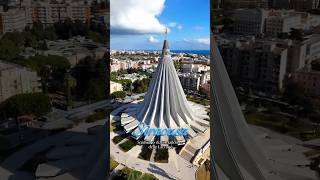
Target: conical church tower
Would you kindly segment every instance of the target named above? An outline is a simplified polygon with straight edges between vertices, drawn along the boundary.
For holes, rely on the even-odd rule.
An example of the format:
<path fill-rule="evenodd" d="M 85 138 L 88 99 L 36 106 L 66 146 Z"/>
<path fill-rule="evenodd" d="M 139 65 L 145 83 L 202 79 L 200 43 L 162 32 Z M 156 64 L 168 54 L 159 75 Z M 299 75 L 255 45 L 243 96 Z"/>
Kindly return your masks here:
<path fill-rule="evenodd" d="M 186 96 L 182 87 L 171 57 L 168 40 L 167 37 L 164 41 L 161 57 L 156 70 L 154 73 L 144 100 L 137 108 L 135 116 L 136 122 L 131 125 L 124 126 L 127 132 L 136 129 L 137 123 L 141 123 L 147 127 L 152 128 L 188 128 L 189 135 L 193 136 L 197 134 L 197 132 L 205 132 L 209 127 L 209 122 L 204 120 L 196 115 L 186 98 Z"/>

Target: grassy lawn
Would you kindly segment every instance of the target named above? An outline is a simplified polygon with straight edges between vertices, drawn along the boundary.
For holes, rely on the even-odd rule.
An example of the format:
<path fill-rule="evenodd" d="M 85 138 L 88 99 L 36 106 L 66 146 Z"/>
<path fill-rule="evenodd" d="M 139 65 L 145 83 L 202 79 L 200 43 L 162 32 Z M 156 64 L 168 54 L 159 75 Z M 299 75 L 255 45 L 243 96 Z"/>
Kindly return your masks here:
<path fill-rule="evenodd" d="M 158 178 L 156 178 L 153 174 L 145 173 L 144 173 L 141 177 L 142 180 L 158 180 Z"/>
<path fill-rule="evenodd" d="M 304 155 L 307 157 L 312 157 L 310 156 L 320 155 L 320 149 L 314 149 L 306 151 L 305 150 Z"/>
<path fill-rule="evenodd" d="M 306 140 L 308 140 L 320 137 L 319 133 L 316 133 L 315 128 L 315 127 L 309 124 L 303 120 L 297 119 L 291 119 L 287 117 L 282 116 L 278 114 L 265 113 L 259 112 L 255 112 L 251 113 L 246 113 L 245 116 L 248 123 L 251 124 L 268 128 L 275 131 L 280 133 L 289 135 L 305 141 Z"/>
<path fill-rule="evenodd" d="M 206 169 L 206 163 L 208 163 L 210 168 L 210 162 L 209 160 L 206 160 L 206 162 L 202 164 L 199 168 L 196 173 L 196 180 L 210 180 L 210 170 L 208 169 Z"/>
<path fill-rule="evenodd" d="M 118 122 L 114 122 L 112 123 L 111 123 L 110 127 L 110 131 L 112 131 L 116 133 L 117 132 L 123 130 L 123 129 L 120 123 Z"/>
<path fill-rule="evenodd" d="M 119 164 L 118 162 L 112 159 L 110 159 L 110 172 L 114 170 Z"/>
<path fill-rule="evenodd" d="M 147 173 L 143 173 L 139 171 L 126 167 L 121 170 L 120 171 L 120 175 L 118 177 L 114 178 L 114 180 L 118 180 L 122 179 L 127 180 L 157 180 L 159 179 L 154 176 L 154 175 Z"/>
<path fill-rule="evenodd" d="M 113 132 L 116 128 L 117 127 L 112 124 L 110 124 L 110 132 Z"/>
<path fill-rule="evenodd" d="M 193 96 L 187 96 L 187 100 L 195 103 L 200 104 L 204 106 L 206 106 L 210 105 L 210 101 L 206 99 L 201 98 Z"/>
<path fill-rule="evenodd" d="M 149 161 L 152 153 L 152 149 L 150 149 L 149 150 L 148 145 L 143 145 L 142 150 L 138 157 L 138 158 L 142 159 L 147 160 Z"/>
<path fill-rule="evenodd" d="M 107 114 L 107 112 L 105 111 L 100 111 L 96 112 L 86 117 L 85 122 L 89 123 L 93 122 L 106 118 Z"/>
<path fill-rule="evenodd" d="M 121 142 L 122 140 L 126 138 L 126 136 L 124 135 L 120 135 L 116 136 L 112 139 L 115 144 L 117 144 Z"/>
<path fill-rule="evenodd" d="M 139 100 L 144 99 L 144 96 L 140 96 L 136 99 Z"/>
<path fill-rule="evenodd" d="M 128 140 L 120 144 L 119 146 L 122 150 L 126 152 L 133 148 L 133 147 L 137 145 L 136 141 L 132 139 L 128 139 Z"/>
<path fill-rule="evenodd" d="M 169 162 L 168 161 L 169 156 L 168 151 L 168 149 L 156 149 L 155 157 L 154 157 L 156 162 L 165 163 Z"/>

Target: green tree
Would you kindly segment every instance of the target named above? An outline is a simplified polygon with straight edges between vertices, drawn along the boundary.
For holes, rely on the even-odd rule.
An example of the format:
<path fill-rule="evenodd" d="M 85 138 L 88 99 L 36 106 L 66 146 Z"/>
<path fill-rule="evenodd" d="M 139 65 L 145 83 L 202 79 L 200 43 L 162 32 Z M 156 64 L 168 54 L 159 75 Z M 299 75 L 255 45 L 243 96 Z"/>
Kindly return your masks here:
<path fill-rule="evenodd" d="M 72 77 L 69 72 L 65 74 L 64 83 L 65 81 L 66 96 L 66 100 L 67 108 L 68 110 L 71 106 L 72 108 L 72 96 L 71 91 L 75 86 L 76 88 L 76 82 L 75 78 Z"/>
<path fill-rule="evenodd" d="M 147 91 L 148 90 L 149 82 L 150 84 L 150 80 L 149 78 L 145 78 L 141 80 L 137 80 L 132 84 L 134 88 L 133 87 L 133 92 L 138 93 L 143 93 Z"/>
<path fill-rule="evenodd" d="M 98 79 L 91 79 L 89 82 L 88 87 L 88 91 L 87 89 L 85 96 L 86 94 L 86 100 L 90 103 L 91 101 L 95 101 L 102 100 L 106 98 L 106 84 L 104 80 L 100 78 L 96 78 Z"/>
<path fill-rule="evenodd" d="M 121 98 L 122 99 L 126 97 L 126 95 L 125 91 L 116 91 L 112 93 L 111 96 L 113 98 Z"/>
<path fill-rule="evenodd" d="M 16 95 L 11 97 L 1 104 L 2 109 L 8 117 L 17 117 L 22 115 L 31 114 L 38 116 L 40 116 L 44 115 L 50 111 L 51 110 L 51 106 L 50 99 L 46 94 L 40 93 L 31 93 L 29 94 L 22 94 Z"/>
<path fill-rule="evenodd" d="M 178 61 L 174 61 L 174 65 L 176 70 L 180 70 L 182 67 L 183 63 Z"/>
<path fill-rule="evenodd" d="M 77 87 L 75 88 L 75 92 L 78 98 L 83 99 L 84 99 L 89 102 L 94 101 L 105 99 L 107 96 L 107 82 L 106 63 L 104 59 L 96 60 L 94 58 L 90 57 L 86 57 L 86 58 L 82 60 L 74 67 L 72 71 L 72 75 L 76 78 L 77 82 Z"/>

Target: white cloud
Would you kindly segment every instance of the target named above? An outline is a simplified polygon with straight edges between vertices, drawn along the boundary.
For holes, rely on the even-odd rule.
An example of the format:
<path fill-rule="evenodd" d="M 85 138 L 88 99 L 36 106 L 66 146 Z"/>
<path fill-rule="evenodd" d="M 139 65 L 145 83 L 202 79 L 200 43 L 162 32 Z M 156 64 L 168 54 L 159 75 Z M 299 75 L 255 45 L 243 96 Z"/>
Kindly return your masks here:
<path fill-rule="evenodd" d="M 172 22 L 168 24 L 168 28 L 169 27 L 173 28 L 177 26 L 177 23 L 176 22 Z"/>
<path fill-rule="evenodd" d="M 201 26 L 193 26 L 193 29 L 198 30 L 203 30 L 205 28 Z"/>
<path fill-rule="evenodd" d="M 196 39 L 195 40 L 195 41 L 201 44 L 208 45 L 210 45 L 210 38 L 198 38 Z"/>
<path fill-rule="evenodd" d="M 189 39 L 185 38 L 182 40 L 185 42 L 191 42 Z"/>
<path fill-rule="evenodd" d="M 170 22 L 167 26 L 171 28 L 178 28 L 176 29 L 180 30 L 184 27 L 182 25 L 175 22 Z"/>
<path fill-rule="evenodd" d="M 158 21 L 158 17 L 162 12 L 164 8 L 165 0 L 110 0 L 111 11 L 110 15 L 110 19 L 111 33 L 114 34 L 139 34 L 164 33 L 165 29 L 165 25 Z"/>
<path fill-rule="evenodd" d="M 151 43 L 157 43 L 160 41 L 158 39 L 153 36 L 149 36 L 148 41 Z"/>

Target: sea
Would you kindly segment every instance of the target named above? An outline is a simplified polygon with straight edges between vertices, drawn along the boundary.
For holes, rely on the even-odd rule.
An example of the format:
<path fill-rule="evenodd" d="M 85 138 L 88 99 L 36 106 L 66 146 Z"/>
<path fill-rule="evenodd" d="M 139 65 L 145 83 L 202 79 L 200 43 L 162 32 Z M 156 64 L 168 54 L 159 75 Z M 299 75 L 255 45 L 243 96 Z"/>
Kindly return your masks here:
<path fill-rule="evenodd" d="M 171 52 L 176 53 L 185 53 L 194 54 L 203 55 L 207 56 L 210 55 L 210 50 L 170 50 Z"/>
<path fill-rule="evenodd" d="M 200 55 L 209 56 L 210 54 L 210 50 L 169 50 L 173 53 L 183 53 L 196 54 Z M 160 51 L 158 50 L 143 50 L 146 51 Z"/>

